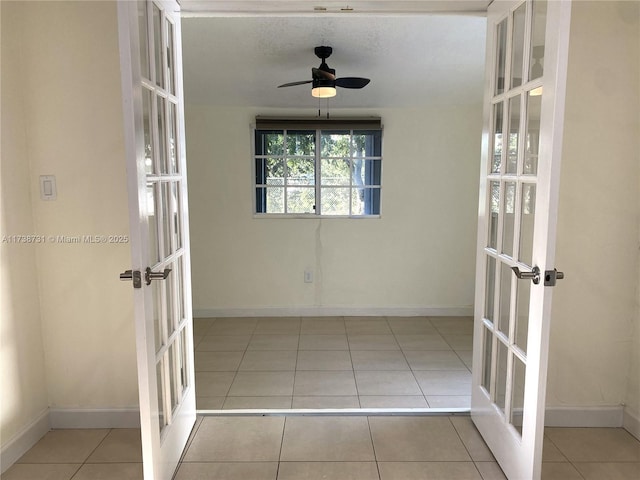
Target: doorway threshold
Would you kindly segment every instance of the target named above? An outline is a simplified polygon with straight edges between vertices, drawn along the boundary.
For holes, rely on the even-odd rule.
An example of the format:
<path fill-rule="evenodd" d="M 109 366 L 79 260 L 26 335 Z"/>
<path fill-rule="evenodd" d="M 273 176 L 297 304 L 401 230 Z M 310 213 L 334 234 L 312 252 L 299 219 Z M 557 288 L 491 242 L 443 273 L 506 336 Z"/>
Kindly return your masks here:
<path fill-rule="evenodd" d="M 470 416 L 470 408 L 348 408 L 334 409 L 322 408 L 320 409 L 239 409 L 217 410 L 196 410 L 197 416 Z"/>

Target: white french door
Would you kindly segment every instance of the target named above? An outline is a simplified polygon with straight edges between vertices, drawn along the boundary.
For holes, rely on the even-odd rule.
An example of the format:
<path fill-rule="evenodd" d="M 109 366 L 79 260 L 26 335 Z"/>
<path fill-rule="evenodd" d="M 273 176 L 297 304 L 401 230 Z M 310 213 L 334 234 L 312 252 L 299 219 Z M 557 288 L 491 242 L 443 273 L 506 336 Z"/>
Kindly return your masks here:
<path fill-rule="evenodd" d="M 472 399 L 472 418 L 508 478 L 512 480 L 540 479 L 541 467 L 552 287 L 562 275 L 554 269 L 556 227 L 571 2 L 566 1 L 514 0 L 493 2 L 488 9 L 487 61 L 482 148 L 475 310 Z"/>
<path fill-rule="evenodd" d="M 129 196 L 132 267 L 120 276 L 133 282 L 142 444 L 145 480 L 168 480 L 172 478 L 195 421 L 195 401 L 188 217 L 181 57 L 180 8 L 175 0 L 118 1 L 119 32 Z"/>

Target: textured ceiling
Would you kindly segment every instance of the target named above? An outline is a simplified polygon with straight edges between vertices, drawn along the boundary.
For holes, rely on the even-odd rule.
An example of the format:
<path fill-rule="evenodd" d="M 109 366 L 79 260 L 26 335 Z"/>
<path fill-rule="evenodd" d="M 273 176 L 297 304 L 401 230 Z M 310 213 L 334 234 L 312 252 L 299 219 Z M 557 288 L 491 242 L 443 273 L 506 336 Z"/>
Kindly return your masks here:
<path fill-rule="evenodd" d="M 422 15 L 227 16 L 188 16 L 182 20 L 185 97 L 188 103 L 235 106 L 318 108 L 318 100 L 311 97 L 309 84 L 278 89 L 278 84 L 311 79 L 311 68 L 319 65 L 320 61 L 313 53 L 314 46 L 325 45 L 333 47 L 333 54 L 327 61 L 338 77 L 357 76 L 371 78 L 371 83 L 362 90 L 338 89 L 338 95 L 329 101 L 330 108 L 370 108 L 462 104 L 481 101 L 484 69 L 486 19 L 482 16 L 469 14 L 443 15 Z"/>

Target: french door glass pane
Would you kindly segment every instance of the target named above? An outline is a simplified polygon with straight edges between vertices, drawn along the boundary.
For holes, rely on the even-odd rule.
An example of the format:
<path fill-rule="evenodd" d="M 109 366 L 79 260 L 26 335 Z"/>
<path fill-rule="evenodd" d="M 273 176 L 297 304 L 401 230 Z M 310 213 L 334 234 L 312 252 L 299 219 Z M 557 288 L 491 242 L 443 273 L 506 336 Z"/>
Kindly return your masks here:
<path fill-rule="evenodd" d="M 482 379 L 482 385 L 488 393 L 490 392 L 492 356 L 493 342 L 493 335 L 491 331 L 485 326 L 483 329 L 483 356 Z"/>
<path fill-rule="evenodd" d="M 172 335 L 176 327 L 175 315 L 174 306 L 174 287 L 170 276 L 166 280 L 162 281 L 157 281 L 154 283 L 160 283 L 164 285 L 165 289 L 166 317 L 166 322 L 165 326 L 168 337 Z M 175 267 L 173 263 L 168 266 L 172 271 L 169 275 L 172 275 Z"/>
<path fill-rule="evenodd" d="M 511 74 L 511 88 L 523 85 L 523 70 L 524 48 L 525 29 L 526 7 L 526 3 L 522 3 L 515 11 L 513 15 L 512 43 Z"/>
<path fill-rule="evenodd" d="M 169 114 L 168 121 L 168 127 L 167 132 L 169 136 L 168 139 L 168 169 L 169 173 L 176 173 L 178 170 L 177 145 L 178 138 L 177 137 L 177 107 L 175 103 L 168 101 L 168 110 Z"/>
<path fill-rule="evenodd" d="M 500 173 L 502 159 L 503 137 L 503 111 L 504 103 L 500 102 L 494 105 L 493 110 L 493 146 L 492 150 L 491 173 Z"/>
<path fill-rule="evenodd" d="M 496 258 L 487 255 L 486 279 L 485 296 L 485 303 L 484 316 L 489 320 L 494 321 L 495 286 L 496 282 Z"/>
<path fill-rule="evenodd" d="M 148 39 L 148 20 L 147 5 L 145 1 L 140 0 L 137 2 L 138 18 L 139 40 L 139 44 L 141 75 L 146 79 L 150 79 L 149 62 L 149 51 L 147 37 Z"/>
<path fill-rule="evenodd" d="M 179 398 L 178 394 L 179 382 L 178 376 L 179 366 L 181 356 L 178 350 L 179 346 L 179 342 L 174 342 L 170 347 L 168 351 L 169 367 L 170 405 L 172 413 L 178 405 Z"/>
<path fill-rule="evenodd" d="M 506 404 L 507 374 L 508 359 L 509 351 L 507 346 L 499 340 L 497 342 L 497 363 L 495 393 L 495 403 L 504 413 Z"/>
<path fill-rule="evenodd" d="M 175 266 L 175 270 L 172 274 L 176 283 L 177 319 L 178 323 L 182 322 L 186 317 L 185 313 L 184 286 L 183 256 L 182 255 L 178 257 Z"/>
<path fill-rule="evenodd" d="M 498 222 L 500 207 L 500 182 L 496 181 L 489 181 L 489 229 L 488 248 L 497 249 L 498 227 Z"/>
<path fill-rule="evenodd" d="M 167 138 L 165 115 L 165 99 L 160 96 L 156 96 L 156 110 L 158 125 L 157 123 L 158 133 L 158 153 L 156 162 L 160 165 L 160 173 L 164 174 L 168 173 L 167 162 L 166 142 Z"/>
<path fill-rule="evenodd" d="M 158 236 L 157 213 L 159 211 L 157 183 L 147 183 L 147 214 L 149 243 L 149 261 L 150 265 L 154 265 L 159 261 L 160 257 Z"/>
<path fill-rule="evenodd" d="M 171 203 L 172 205 L 171 210 L 172 212 L 171 219 L 172 239 L 174 247 L 174 252 L 183 247 L 182 246 L 182 227 L 180 222 L 181 204 L 181 199 L 180 195 L 179 182 L 171 182 Z"/>
<path fill-rule="evenodd" d="M 544 69 L 545 35 L 547 8 L 547 0 L 533 0 L 533 14 L 531 34 L 531 43 L 532 47 L 530 57 L 530 79 L 533 80 L 542 77 Z"/>
<path fill-rule="evenodd" d="M 175 89 L 175 69 L 174 34 L 174 25 L 170 22 L 166 20 L 167 28 L 167 78 L 168 86 L 167 90 L 174 96 L 176 92 Z"/>
<path fill-rule="evenodd" d="M 187 364 L 188 366 L 187 357 L 186 328 L 183 328 L 180 333 L 180 349 L 181 353 L 180 376 L 180 397 L 182 397 L 189 384 L 189 380 L 187 377 L 187 371 L 188 373 Z"/>
<path fill-rule="evenodd" d="M 501 269 L 500 276 L 500 297 L 499 314 L 498 329 L 508 337 L 509 331 L 510 307 L 511 294 L 512 278 L 513 272 L 508 264 L 500 262 Z"/>
<path fill-rule="evenodd" d="M 519 261 L 532 267 L 532 257 L 534 230 L 535 204 L 536 200 L 536 184 L 523 183 L 521 190 L 521 204 L 519 252 Z"/>
<path fill-rule="evenodd" d="M 163 63 L 162 34 L 162 12 L 154 3 L 152 7 L 153 11 L 153 38 L 155 66 L 155 82 L 160 88 L 164 87 L 163 68 Z"/>
<path fill-rule="evenodd" d="M 162 230 L 163 250 L 163 258 L 167 257 L 173 253 L 171 241 L 171 212 L 169 182 L 160 182 L 161 206 L 162 209 L 161 214 Z"/>
<path fill-rule="evenodd" d="M 520 110 L 520 96 L 510 98 L 509 103 L 509 112 L 507 157 L 505 170 L 507 174 L 513 174 L 517 173 L 519 142 Z"/>
<path fill-rule="evenodd" d="M 525 152 L 523 171 L 523 175 L 537 175 L 538 159 L 540 140 L 540 117 L 541 111 L 542 95 L 533 95 L 530 91 L 527 97 L 527 124 Z"/>
<path fill-rule="evenodd" d="M 161 349 L 164 344 L 163 325 L 162 327 L 163 320 L 162 305 L 164 300 L 162 297 L 161 282 L 152 282 L 151 286 L 152 290 L 153 314 L 155 345 L 155 351 L 156 353 Z"/>
<path fill-rule="evenodd" d="M 511 420 L 510 422 L 520 434 L 522 433 L 524 398 L 525 377 L 526 373 L 526 366 L 515 354 L 513 357 L 513 374 L 511 410 Z"/>
<path fill-rule="evenodd" d="M 515 210 L 516 188 L 516 182 L 506 182 L 505 185 L 504 199 L 503 224 L 502 253 L 511 257 L 513 256 L 514 233 L 515 223 Z"/>
<path fill-rule="evenodd" d="M 517 281 L 517 307 L 514 343 L 526 353 L 527 351 L 528 325 L 529 323 L 529 305 L 530 299 L 531 281 Z"/>
<path fill-rule="evenodd" d="M 496 58 L 495 92 L 495 94 L 500 94 L 504 92 L 505 84 L 506 44 L 507 46 L 507 20 L 506 18 L 497 25 Z"/>
<path fill-rule="evenodd" d="M 151 102 L 152 94 L 150 91 L 143 87 L 142 90 L 143 129 L 144 137 L 145 174 L 153 174 L 156 170 L 154 163 L 154 157 L 153 140 L 151 128 L 152 112 Z"/>
<path fill-rule="evenodd" d="M 161 433 L 167 423 L 164 400 L 164 392 L 165 384 L 163 370 L 164 370 L 163 365 L 164 363 L 162 359 L 156 364 L 157 394 L 158 408 L 158 413 L 159 429 Z"/>

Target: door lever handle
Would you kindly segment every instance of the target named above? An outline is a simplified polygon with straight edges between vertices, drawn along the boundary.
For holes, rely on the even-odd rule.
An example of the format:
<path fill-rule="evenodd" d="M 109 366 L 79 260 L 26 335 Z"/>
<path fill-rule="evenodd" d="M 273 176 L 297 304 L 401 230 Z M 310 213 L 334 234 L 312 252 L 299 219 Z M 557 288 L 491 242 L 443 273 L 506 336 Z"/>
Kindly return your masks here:
<path fill-rule="evenodd" d="M 540 270 L 538 266 L 534 266 L 530 272 L 521 271 L 516 265 L 512 269 L 518 279 L 530 279 L 536 285 L 540 283 Z"/>
<path fill-rule="evenodd" d="M 152 280 L 162 280 L 166 279 L 171 271 L 171 269 L 167 268 L 160 272 L 153 272 L 150 267 L 147 267 L 145 273 L 145 281 L 147 285 L 150 285 Z"/>

